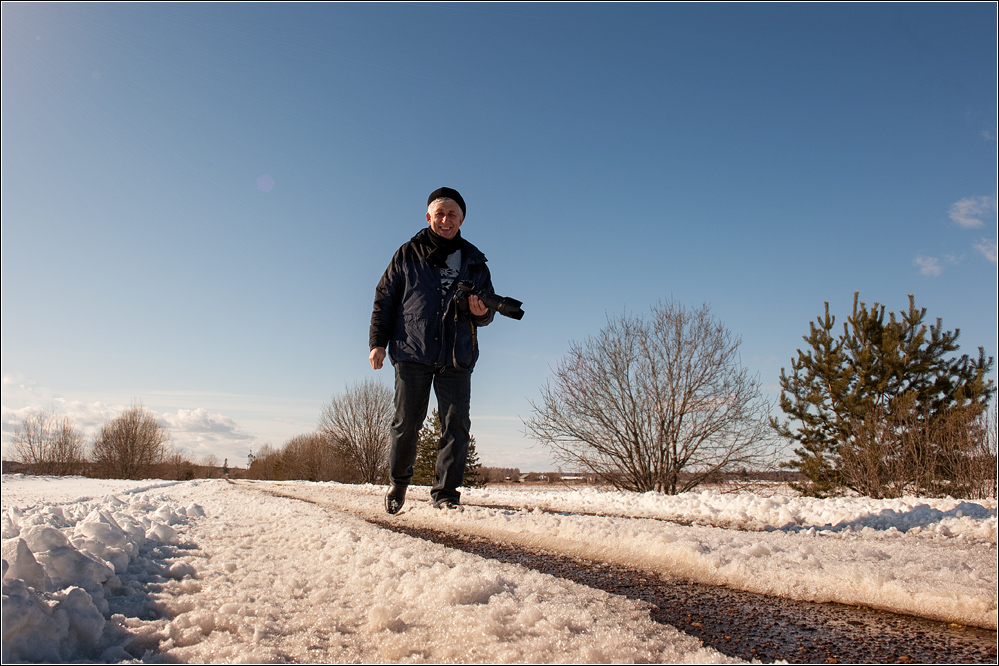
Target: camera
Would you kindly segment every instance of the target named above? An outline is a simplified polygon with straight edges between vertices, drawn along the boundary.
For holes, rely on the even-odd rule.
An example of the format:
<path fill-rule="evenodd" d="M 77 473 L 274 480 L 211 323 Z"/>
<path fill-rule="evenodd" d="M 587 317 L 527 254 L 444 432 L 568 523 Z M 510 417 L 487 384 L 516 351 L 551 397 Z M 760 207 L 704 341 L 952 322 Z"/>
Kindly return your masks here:
<path fill-rule="evenodd" d="M 457 290 L 455 297 L 458 307 L 467 312 L 469 295 L 475 295 L 489 308 L 505 316 L 518 320 L 522 319 L 524 313 L 521 307 L 523 302 L 511 298 L 498 296 L 492 293 L 478 291 L 472 283 L 467 281 L 460 281 L 457 285 Z"/>

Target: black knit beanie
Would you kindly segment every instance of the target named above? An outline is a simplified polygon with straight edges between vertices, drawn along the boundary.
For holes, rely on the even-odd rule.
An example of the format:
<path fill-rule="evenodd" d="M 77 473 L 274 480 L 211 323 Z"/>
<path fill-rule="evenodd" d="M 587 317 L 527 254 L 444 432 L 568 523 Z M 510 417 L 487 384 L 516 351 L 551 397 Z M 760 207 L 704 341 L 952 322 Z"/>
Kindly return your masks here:
<path fill-rule="evenodd" d="M 466 206 L 464 201 L 460 194 L 454 189 L 446 187 L 441 187 L 431 193 L 428 199 L 428 206 L 437 199 L 442 198 L 448 198 L 454 200 L 459 206 L 464 217 L 466 214 Z"/>

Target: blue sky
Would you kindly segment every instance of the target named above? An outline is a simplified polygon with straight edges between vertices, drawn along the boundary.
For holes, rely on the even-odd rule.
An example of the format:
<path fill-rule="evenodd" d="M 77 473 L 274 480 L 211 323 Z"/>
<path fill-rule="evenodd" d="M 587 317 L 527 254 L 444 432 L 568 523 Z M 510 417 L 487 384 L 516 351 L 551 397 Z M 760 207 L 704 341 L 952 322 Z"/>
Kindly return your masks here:
<path fill-rule="evenodd" d="M 843 319 L 855 293 L 899 311 L 910 294 L 948 329 L 961 328 L 962 352 L 997 349 L 996 180 L 996 7 L 994 3 L 879 4 L 53 4 L 2 4 L 2 353 L 4 442 L 26 408 L 51 407 L 90 429 L 136 400 L 170 423 L 174 443 L 195 456 L 213 454 L 240 464 L 248 452 L 314 429 L 322 404 L 351 384 L 371 377 L 390 386 L 392 370 L 372 371 L 367 362 L 367 331 L 375 285 L 395 249 L 423 226 L 428 192 L 445 184 L 461 191 L 469 207 L 462 233 L 488 255 L 496 292 L 525 301 L 522 322 L 499 318 L 480 335 L 483 353 L 473 379 L 473 429 L 486 465 L 550 469 L 546 452 L 523 435 L 522 419 L 571 341 L 582 341 L 623 311 L 641 313 L 662 298 L 710 308 L 742 342 L 742 361 L 776 396 L 778 379 L 826 302 Z"/>

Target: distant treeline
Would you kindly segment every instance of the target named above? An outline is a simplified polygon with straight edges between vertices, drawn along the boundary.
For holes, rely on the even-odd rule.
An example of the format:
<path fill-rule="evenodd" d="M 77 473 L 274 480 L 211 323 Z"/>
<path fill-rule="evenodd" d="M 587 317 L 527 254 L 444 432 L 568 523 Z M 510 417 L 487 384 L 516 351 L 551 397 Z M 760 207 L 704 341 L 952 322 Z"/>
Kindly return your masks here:
<path fill-rule="evenodd" d="M 176 480 L 203 478 L 225 474 L 228 470 L 228 460 L 219 463 L 217 456 L 209 455 L 197 461 L 172 446 L 168 430 L 160 424 L 152 413 L 138 404 L 134 404 L 102 425 L 90 442 L 68 416 L 60 416 L 48 410 L 36 410 L 25 415 L 16 426 L 10 443 L 17 461 L 3 461 L 3 472 L 43 475 L 131 479 L 158 478 Z"/>

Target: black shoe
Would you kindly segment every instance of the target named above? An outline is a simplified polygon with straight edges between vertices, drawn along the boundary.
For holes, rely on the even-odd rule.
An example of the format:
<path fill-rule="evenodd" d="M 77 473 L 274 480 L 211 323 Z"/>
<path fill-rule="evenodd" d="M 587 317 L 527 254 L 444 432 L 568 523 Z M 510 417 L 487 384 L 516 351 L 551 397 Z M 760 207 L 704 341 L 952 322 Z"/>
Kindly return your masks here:
<path fill-rule="evenodd" d="M 406 486 L 390 485 L 389 489 L 385 497 L 385 508 L 388 514 L 393 515 L 397 514 L 401 509 L 405 500 Z"/>
<path fill-rule="evenodd" d="M 434 503 L 434 507 L 438 509 L 447 510 L 454 510 L 461 511 L 462 507 L 458 501 L 451 499 L 444 499 Z"/>

